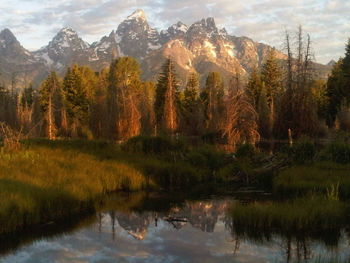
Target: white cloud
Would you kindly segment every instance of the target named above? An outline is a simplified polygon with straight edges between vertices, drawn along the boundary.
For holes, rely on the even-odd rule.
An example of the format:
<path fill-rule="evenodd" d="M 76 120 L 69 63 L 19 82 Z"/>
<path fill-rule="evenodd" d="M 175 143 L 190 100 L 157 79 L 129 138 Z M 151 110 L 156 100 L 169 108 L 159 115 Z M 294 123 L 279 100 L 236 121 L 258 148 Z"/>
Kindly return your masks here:
<path fill-rule="evenodd" d="M 45 44 L 51 39 L 58 29 L 64 26 L 69 26 L 77 30 L 82 37 L 91 42 L 97 40 L 104 35 L 108 34 L 112 29 L 116 29 L 119 23 L 129 14 L 137 8 L 143 8 L 148 16 L 151 25 L 160 29 L 167 27 L 179 20 L 189 24 L 208 16 L 215 17 L 217 24 L 222 27 L 226 27 L 229 32 L 234 35 L 245 35 L 257 41 L 264 42 L 277 47 L 281 47 L 285 29 L 295 29 L 299 24 L 303 25 L 305 31 L 310 33 L 317 60 L 326 63 L 332 58 L 336 59 L 344 53 L 344 44 L 350 36 L 350 1 L 344 0 L 214 0 L 156 0 L 63 0 L 59 1 L 43 0 L 16 0 L 12 1 L 0 0 L 0 27 L 10 27 L 25 47 L 35 49 Z"/>

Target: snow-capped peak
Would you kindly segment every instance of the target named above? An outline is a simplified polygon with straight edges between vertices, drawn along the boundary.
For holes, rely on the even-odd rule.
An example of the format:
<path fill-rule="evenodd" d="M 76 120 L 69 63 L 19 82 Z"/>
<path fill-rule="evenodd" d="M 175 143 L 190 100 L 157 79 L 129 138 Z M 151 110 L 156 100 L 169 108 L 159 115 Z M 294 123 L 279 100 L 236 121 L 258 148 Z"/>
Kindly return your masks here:
<path fill-rule="evenodd" d="M 172 26 L 173 29 L 177 31 L 181 31 L 185 33 L 186 33 L 188 29 L 187 25 L 186 25 L 180 21 L 179 22 L 173 25 Z"/>
<path fill-rule="evenodd" d="M 144 20 L 145 22 L 146 18 L 144 11 L 142 9 L 138 9 L 126 18 L 128 19 L 126 20 Z"/>
<path fill-rule="evenodd" d="M 78 33 L 71 28 L 69 27 L 65 27 L 63 28 L 58 32 L 61 33 L 62 33 L 69 36 L 76 36 L 77 34 Z"/>

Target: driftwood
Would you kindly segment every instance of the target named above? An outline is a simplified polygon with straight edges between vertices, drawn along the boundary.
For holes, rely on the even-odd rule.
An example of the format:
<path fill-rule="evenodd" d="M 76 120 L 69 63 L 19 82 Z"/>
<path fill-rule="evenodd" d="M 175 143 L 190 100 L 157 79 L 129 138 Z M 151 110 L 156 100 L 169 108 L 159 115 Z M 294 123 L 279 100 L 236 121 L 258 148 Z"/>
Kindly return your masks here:
<path fill-rule="evenodd" d="M 253 161 L 258 167 L 254 169 L 251 169 L 247 171 L 240 170 L 233 176 L 234 180 L 234 182 L 238 183 L 242 183 L 246 185 L 253 185 L 257 183 L 257 175 L 261 174 L 270 173 L 274 173 L 282 170 L 288 168 L 291 162 L 288 158 L 279 158 L 273 155 L 271 156 L 265 157 L 261 159 L 261 158 L 257 160 L 253 160 Z"/>
<path fill-rule="evenodd" d="M 164 221 L 173 222 L 182 222 L 186 223 L 189 221 L 185 218 L 170 217 L 166 217 L 162 219 L 166 220 Z"/>

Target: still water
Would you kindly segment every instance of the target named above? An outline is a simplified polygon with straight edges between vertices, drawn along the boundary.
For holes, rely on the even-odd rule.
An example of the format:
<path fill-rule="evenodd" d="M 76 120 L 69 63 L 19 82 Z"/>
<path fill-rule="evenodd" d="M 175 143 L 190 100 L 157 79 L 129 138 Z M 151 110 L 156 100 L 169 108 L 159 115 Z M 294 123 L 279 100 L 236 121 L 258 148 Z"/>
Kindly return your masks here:
<path fill-rule="evenodd" d="M 198 262 L 202 263 L 211 262 L 243 262 L 247 263 L 268 262 L 313 262 L 319 257 L 325 258 L 330 257 L 346 258 L 350 255 L 349 234 L 345 229 L 329 244 L 326 237 L 316 240 L 306 237 L 294 238 L 289 236 L 271 235 L 267 238 L 259 237 L 258 232 L 255 238 L 236 234 L 228 209 L 238 202 L 249 202 L 254 198 L 240 195 L 220 196 L 211 196 L 203 198 L 175 198 L 168 196 L 139 193 L 113 195 L 101 203 L 101 208 L 94 216 L 83 216 L 65 226 L 48 225 L 38 230 L 6 238 L 1 238 L 0 251 L 0 261 L 5 263 L 22 262 L 30 263 L 65 262 L 81 263 L 86 262 L 102 263 L 113 262 L 149 262 L 153 263 L 182 262 Z"/>

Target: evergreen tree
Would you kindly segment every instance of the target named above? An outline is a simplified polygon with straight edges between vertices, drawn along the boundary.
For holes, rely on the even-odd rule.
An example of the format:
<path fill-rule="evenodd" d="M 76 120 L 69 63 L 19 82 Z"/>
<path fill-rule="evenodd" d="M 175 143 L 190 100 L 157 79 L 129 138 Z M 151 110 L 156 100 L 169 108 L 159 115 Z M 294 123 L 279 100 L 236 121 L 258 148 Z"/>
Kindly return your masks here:
<path fill-rule="evenodd" d="M 156 123 L 157 129 L 164 133 L 173 135 L 178 129 L 178 115 L 179 97 L 178 86 L 179 86 L 176 75 L 173 61 L 169 57 L 166 61 L 163 66 L 163 70 L 158 79 L 156 87 L 155 109 L 156 119 Z"/>
<path fill-rule="evenodd" d="M 151 135 L 155 133 L 155 119 L 154 106 L 156 87 L 155 83 L 151 82 L 145 82 L 141 84 L 140 102 L 140 106 L 141 118 L 142 134 L 146 134 Z"/>
<path fill-rule="evenodd" d="M 12 95 L 6 87 L 0 84 L 0 122 L 4 122 L 12 127 L 15 127 L 17 121 L 16 114 L 16 101 L 15 96 Z"/>
<path fill-rule="evenodd" d="M 65 103 L 68 119 L 68 123 L 71 136 L 75 137 L 79 135 L 82 136 L 86 136 L 89 113 L 89 107 L 88 92 L 87 88 L 83 84 L 83 79 L 81 70 L 76 64 L 72 68 L 68 68 L 65 77 L 64 76 L 63 88 Z"/>
<path fill-rule="evenodd" d="M 345 51 L 345 58 L 341 59 L 334 65 L 331 73 L 328 78 L 326 91 L 326 95 L 328 99 L 327 117 L 327 122 L 330 127 L 333 127 L 337 116 L 340 111 L 345 108 L 349 107 L 350 103 L 350 40 L 349 38 Z"/>
<path fill-rule="evenodd" d="M 269 110 L 268 121 L 269 119 L 267 133 L 265 133 L 265 136 L 270 137 L 274 134 L 272 134 L 274 127 L 275 121 L 276 115 L 275 117 L 276 111 L 276 102 L 278 97 L 281 93 L 282 80 L 282 76 L 280 66 L 279 66 L 275 56 L 275 50 L 271 49 L 268 54 L 267 59 L 265 63 L 262 68 L 261 76 L 261 80 L 263 84 L 267 103 Z"/>
<path fill-rule="evenodd" d="M 342 104 L 346 102 L 346 95 L 343 88 L 344 86 L 344 76 L 342 70 L 342 65 L 343 61 L 341 58 L 333 67 L 332 71 L 327 81 L 326 95 L 328 99 L 327 112 L 327 124 L 331 127 L 333 127 L 337 115 L 340 110 Z"/>
<path fill-rule="evenodd" d="M 31 83 L 29 86 L 24 88 L 21 99 L 21 105 L 24 106 L 31 107 L 34 101 L 34 91 L 33 86 Z"/>
<path fill-rule="evenodd" d="M 224 84 L 220 73 L 216 72 L 210 72 L 207 78 L 205 87 L 201 95 L 204 107 L 205 119 L 205 123 L 206 127 L 209 132 L 218 132 L 220 125 L 220 120 L 222 116 L 224 109 Z"/>
<path fill-rule="evenodd" d="M 123 57 L 112 62 L 109 74 L 108 97 L 108 107 L 112 125 L 111 129 L 113 138 L 117 140 L 123 140 L 138 135 L 141 130 L 141 117 L 139 101 L 139 96 L 141 88 L 140 73 L 140 67 L 137 61 L 130 57 Z"/>
<path fill-rule="evenodd" d="M 198 135 L 201 133 L 203 121 L 203 111 L 201 101 L 199 95 L 199 79 L 197 73 L 190 73 L 186 86 L 183 93 L 182 108 L 182 127 L 187 135 Z"/>
<path fill-rule="evenodd" d="M 345 55 L 343 59 L 340 67 L 343 75 L 343 81 L 342 79 L 343 84 L 342 85 L 343 93 L 345 94 L 347 105 L 348 107 L 350 104 L 350 39 L 349 37 L 345 50 Z"/>
<path fill-rule="evenodd" d="M 254 67 L 252 73 L 250 74 L 246 89 L 246 93 L 251 102 L 256 110 L 259 103 L 260 96 L 262 89 L 262 84 L 261 77 L 256 67 Z"/>
<path fill-rule="evenodd" d="M 55 113 L 59 111 L 60 103 L 58 100 L 59 95 L 58 95 L 61 91 L 61 85 L 59 79 L 54 71 L 49 74 L 49 75 L 45 81 L 41 85 L 39 91 L 39 95 L 40 93 L 39 99 L 44 118 L 45 135 L 51 140 L 55 139 L 57 134 L 58 124 L 57 116 Z"/>
<path fill-rule="evenodd" d="M 90 123 L 90 127 L 94 135 L 94 137 L 99 138 L 108 137 L 108 120 L 107 115 L 108 117 L 107 104 L 107 96 L 108 84 L 109 70 L 104 68 L 98 75 L 98 80 L 94 89 L 94 94 L 93 99 L 89 98 L 90 102 L 90 117 L 89 119 Z"/>
<path fill-rule="evenodd" d="M 264 85 L 263 83 L 259 97 L 258 104 L 256 108 L 255 109 L 257 113 L 258 117 L 257 124 L 258 122 L 258 130 L 260 135 L 265 138 L 270 138 L 272 134 L 271 133 L 271 109 L 269 108 L 268 101 L 267 93 Z"/>
<path fill-rule="evenodd" d="M 19 101 L 17 105 L 17 116 L 19 128 L 23 133 L 27 134 L 32 131 L 31 130 L 32 122 L 33 109 L 34 95 L 34 91 L 32 85 L 31 83 L 29 86 L 24 88 L 19 97 Z"/>

